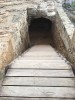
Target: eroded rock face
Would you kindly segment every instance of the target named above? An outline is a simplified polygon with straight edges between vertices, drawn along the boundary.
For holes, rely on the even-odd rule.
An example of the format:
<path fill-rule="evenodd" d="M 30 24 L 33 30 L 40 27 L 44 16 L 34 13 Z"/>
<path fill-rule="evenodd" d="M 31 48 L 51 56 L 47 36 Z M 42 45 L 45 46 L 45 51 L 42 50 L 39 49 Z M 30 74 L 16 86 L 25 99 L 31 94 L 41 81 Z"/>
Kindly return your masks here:
<path fill-rule="evenodd" d="M 2 69 L 2 67 L 8 65 L 6 64 L 10 63 L 10 60 L 11 62 L 14 58 L 14 55 L 12 43 L 12 39 L 13 39 L 10 33 L 6 34 L 8 33 L 4 34 L 3 33 L 1 34 L 0 35 L 0 69 Z M 1 33 L 1 32 L 0 31 L 0 33 Z"/>

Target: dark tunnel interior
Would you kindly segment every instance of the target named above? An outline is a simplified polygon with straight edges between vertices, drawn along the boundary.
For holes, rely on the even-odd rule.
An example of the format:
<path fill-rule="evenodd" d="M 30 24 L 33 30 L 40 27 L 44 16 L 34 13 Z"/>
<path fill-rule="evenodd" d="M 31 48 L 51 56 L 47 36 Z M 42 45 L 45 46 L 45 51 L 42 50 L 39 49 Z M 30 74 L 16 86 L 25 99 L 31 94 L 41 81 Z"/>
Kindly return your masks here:
<path fill-rule="evenodd" d="M 42 18 L 38 18 L 31 20 L 31 22 L 29 26 L 29 34 L 30 42 L 32 45 L 39 44 L 50 44 L 51 43 L 52 31 L 52 21 L 51 21 L 48 19 L 41 17 Z"/>

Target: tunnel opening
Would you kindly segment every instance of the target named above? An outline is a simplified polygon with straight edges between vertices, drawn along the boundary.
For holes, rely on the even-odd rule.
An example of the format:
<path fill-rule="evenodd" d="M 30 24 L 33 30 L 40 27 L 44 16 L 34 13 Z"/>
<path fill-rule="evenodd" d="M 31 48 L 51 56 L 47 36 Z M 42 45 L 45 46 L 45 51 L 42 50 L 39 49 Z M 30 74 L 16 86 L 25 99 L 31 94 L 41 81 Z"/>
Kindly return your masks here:
<path fill-rule="evenodd" d="M 29 33 L 30 45 L 33 45 L 38 44 L 36 45 L 41 44 L 51 44 L 52 40 L 51 42 L 52 38 L 52 23 L 53 25 L 52 21 L 51 21 L 48 19 L 42 17 L 40 18 L 36 18 L 32 20 L 31 21 L 30 25 L 29 26 Z"/>

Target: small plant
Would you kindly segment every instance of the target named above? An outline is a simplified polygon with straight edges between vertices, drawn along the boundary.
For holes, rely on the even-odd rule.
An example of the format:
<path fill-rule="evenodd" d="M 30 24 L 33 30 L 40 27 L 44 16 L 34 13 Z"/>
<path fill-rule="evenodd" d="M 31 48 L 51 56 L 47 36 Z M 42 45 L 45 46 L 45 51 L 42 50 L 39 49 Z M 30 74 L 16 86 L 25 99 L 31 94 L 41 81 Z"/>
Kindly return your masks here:
<path fill-rule="evenodd" d="M 73 7 L 75 7 L 75 1 L 73 1 L 71 5 Z"/>
<path fill-rule="evenodd" d="M 64 2 L 63 7 L 68 8 L 72 6 L 68 3 L 65 3 Z"/>
<path fill-rule="evenodd" d="M 75 9 L 75 0 L 64 0 L 64 2 L 62 6 L 67 9 L 70 10 L 70 11 Z"/>

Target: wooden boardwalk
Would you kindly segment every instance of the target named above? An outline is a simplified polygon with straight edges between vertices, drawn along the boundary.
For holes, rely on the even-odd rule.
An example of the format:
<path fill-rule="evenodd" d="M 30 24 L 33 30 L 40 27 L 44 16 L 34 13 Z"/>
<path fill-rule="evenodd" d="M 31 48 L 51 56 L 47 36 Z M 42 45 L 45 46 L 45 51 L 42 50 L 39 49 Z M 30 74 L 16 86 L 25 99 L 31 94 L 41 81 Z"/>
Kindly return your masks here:
<path fill-rule="evenodd" d="M 50 45 L 35 45 L 26 52 L 20 57 L 13 61 L 13 62 L 9 67 L 4 79 L 0 92 L 0 100 L 75 100 L 75 79 L 71 66 L 68 64 L 67 63 L 64 58 L 59 55 Z"/>

